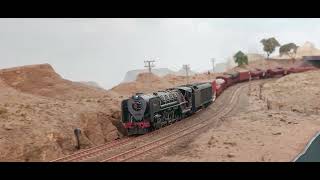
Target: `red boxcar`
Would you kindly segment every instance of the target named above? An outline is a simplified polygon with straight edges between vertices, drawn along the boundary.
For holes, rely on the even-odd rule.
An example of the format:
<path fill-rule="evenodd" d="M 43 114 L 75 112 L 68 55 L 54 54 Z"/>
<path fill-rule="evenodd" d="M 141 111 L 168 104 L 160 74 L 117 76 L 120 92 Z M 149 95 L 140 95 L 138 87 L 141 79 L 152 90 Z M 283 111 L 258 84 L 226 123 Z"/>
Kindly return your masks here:
<path fill-rule="evenodd" d="M 222 85 L 217 86 L 217 96 L 220 96 L 222 93 L 226 88 L 226 84 L 222 84 Z"/>
<path fill-rule="evenodd" d="M 242 71 L 244 72 L 239 72 L 239 82 L 248 81 L 250 78 L 250 71 Z"/>
<path fill-rule="evenodd" d="M 225 82 L 226 86 L 229 86 L 227 85 L 231 83 L 231 79 L 229 79 L 229 76 L 223 75 L 219 76 L 217 76 L 216 79 L 223 79 Z"/>
<path fill-rule="evenodd" d="M 278 76 L 282 75 L 281 76 L 285 75 L 285 69 L 281 67 L 276 67 L 278 68 L 269 69 L 267 70 L 266 75 L 268 77 L 273 77 Z"/>
<path fill-rule="evenodd" d="M 232 86 L 234 84 L 238 82 L 239 82 L 239 72 L 234 72 L 236 73 L 225 73 L 222 75 L 217 77 L 217 79 L 224 79 L 226 82 L 226 87 Z"/>
<path fill-rule="evenodd" d="M 297 73 L 306 71 L 311 70 L 318 69 L 316 68 L 311 66 L 309 67 L 293 67 L 288 69 L 288 73 Z"/>
<path fill-rule="evenodd" d="M 225 79 L 219 78 L 217 78 L 217 79 L 213 81 L 213 87 L 215 86 L 216 91 L 216 95 L 219 96 L 226 88 L 226 83 Z"/>
<path fill-rule="evenodd" d="M 251 70 L 250 73 L 252 78 L 255 79 L 259 78 L 259 79 L 264 77 L 264 71 L 260 69 L 255 69 L 257 70 Z"/>
<path fill-rule="evenodd" d="M 212 88 L 212 92 L 214 95 L 217 91 L 217 85 L 216 80 L 214 80 L 211 82 Z"/>

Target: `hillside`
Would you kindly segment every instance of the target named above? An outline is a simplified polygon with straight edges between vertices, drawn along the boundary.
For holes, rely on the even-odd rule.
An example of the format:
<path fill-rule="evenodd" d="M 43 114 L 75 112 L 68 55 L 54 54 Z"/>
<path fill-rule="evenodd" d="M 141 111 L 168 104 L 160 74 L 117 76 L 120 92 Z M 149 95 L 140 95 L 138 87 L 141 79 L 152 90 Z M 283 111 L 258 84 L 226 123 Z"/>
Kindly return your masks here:
<path fill-rule="evenodd" d="M 182 68 L 176 72 L 170 74 L 172 74 L 178 76 L 185 76 L 186 74 L 186 70 Z M 194 72 L 191 68 L 188 72 L 189 76 L 190 74 L 191 76 L 196 74 L 196 72 Z"/>
<path fill-rule="evenodd" d="M 117 125 L 118 120 L 120 115 L 118 106 L 119 100 L 116 93 L 103 90 L 92 87 L 92 88 L 82 84 L 63 79 L 54 70 L 49 64 L 42 64 L 38 65 L 26 66 L 0 70 L 0 125 L 2 128 L 0 130 L 0 161 L 47 161 L 75 151 L 75 140 L 73 132 L 74 128 L 80 128 L 82 131 L 81 142 L 83 148 L 101 144 L 117 138 L 116 128 L 113 124 Z"/>
<path fill-rule="evenodd" d="M 227 65 L 226 63 L 217 63 L 215 66 L 215 72 L 222 72 L 226 71 Z"/>
<path fill-rule="evenodd" d="M 156 69 L 152 69 L 152 73 L 157 76 L 160 77 L 162 77 L 168 75 L 185 76 L 186 74 L 185 70 L 182 67 L 181 69 L 177 71 L 173 71 L 167 68 L 154 68 Z M 148 73 L 148 70 L 146 69 L 142 69 L 140 70 L 136 70 L 128 71 L 125 76 L 124 80 L 121 82 L 124 83 L 132 82 L 136 80 L 138 80 L 137 79 L 140 73 L 141 74 Z M 189 75 L 194 75 L 197 73 L 189 69 Z"/>
<path fill-rule="evenodd" d="M 320 83 L 319 79 L 320 71 L 312 71 L 304 73 L 296 74 L 292 74 L 289 76 L 284 77 L 275 81 L 276 82 L 266 84 L 263 86 L 264 90 L 262 94 L 265 98 L 267 98 L 270 103 L 271 108 L 274 109 L 280 108 L 284 110 L 293 110 L 297 112 L 311 114 L 318 114 L 320 111 L 320 100 L 319 102 L 320 94 L 319 90 L 320 88 Z M 301 84 L 296 83 L 300 82 Z"/>
<path fill-rule="evenodd" d="M 102 88 L 97 82 L 91 81 L 81 81 L 79 82 L 83 84 L 91 87 Z"/>
<path fill-rule="evenodd" d="M 123 81 L 122 81 L 123 83 L 135 81 L 138 75 L 139 74 L 143 73 L 147 73 L 149 71 L 146 69 L 141 69 L 137 70 L 132 70 L 127 72 L 125 76 Z M 152 69 L 152 73 L 153 73 L 158 76 L 164 76 L 168 74 L 174 74 L 175 72 L 167 68 L 154 68 L 156 69 Z"/>

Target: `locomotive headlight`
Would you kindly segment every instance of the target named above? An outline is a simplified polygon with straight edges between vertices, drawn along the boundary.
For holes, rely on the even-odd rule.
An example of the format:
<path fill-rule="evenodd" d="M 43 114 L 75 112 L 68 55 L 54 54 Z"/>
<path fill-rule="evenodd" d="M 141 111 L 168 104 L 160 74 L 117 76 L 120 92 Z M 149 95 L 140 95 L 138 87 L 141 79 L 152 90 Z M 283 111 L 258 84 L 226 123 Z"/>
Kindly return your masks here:
<path fill-rule="evenodd" d="M 132 108 L 136 111 L 140 111 L 142 108 L 142 104 L 140 103 L 142 102 L 136 101 L 132 104 Z"/>

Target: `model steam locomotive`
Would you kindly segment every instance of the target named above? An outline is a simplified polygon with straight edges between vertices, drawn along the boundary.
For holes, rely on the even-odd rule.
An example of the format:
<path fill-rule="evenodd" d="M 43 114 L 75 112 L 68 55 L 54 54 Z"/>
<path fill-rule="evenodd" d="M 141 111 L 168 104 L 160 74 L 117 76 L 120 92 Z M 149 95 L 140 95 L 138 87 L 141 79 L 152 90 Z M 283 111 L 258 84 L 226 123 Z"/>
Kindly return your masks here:
<path fill-rule="evenodd" d="M 122 109 L 122 121 L 124 125 L 128 132 L 128 135 L 139 134 L 144 134 L 148 132 L 162 127 L 180 120 L 194 113 L 201 108 L 208 106 L 213 101 L 215 96 L 215 92 L 212 88 L 211 83 L 199 83 L 195 84 L 186 85 L 168 89 L 163 91 L 158 91 L 153 93 L 147 94 L 138 93 L 134 95 L 130 98 L 122 101 L 121 107 Z"/>

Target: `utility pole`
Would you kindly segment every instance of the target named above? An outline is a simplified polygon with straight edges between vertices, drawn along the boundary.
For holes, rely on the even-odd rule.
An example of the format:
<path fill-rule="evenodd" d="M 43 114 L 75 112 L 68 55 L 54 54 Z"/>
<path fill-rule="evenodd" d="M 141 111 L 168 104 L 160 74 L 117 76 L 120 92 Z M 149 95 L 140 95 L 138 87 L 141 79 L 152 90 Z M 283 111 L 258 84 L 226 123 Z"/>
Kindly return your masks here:
<path fill-rule="evenodd" d="M 183 65 L 183 69 L 186 71 L 187 83 L 188 85 L 189 83 L 189 74 L 190 66 L 188 65 Z"/>
<path fill-rule="evenodd" d="M 210 60 L 212 61 L 212 65 L 213 69 L 212 68 L 213 72 L 215 72 L 215 66 L 214 62 L 215 64 L 215 59 L 213 58 Z"/>
<path fill-rule="evenodd" d="M 248 72 L 249 76 L 249 83 L 248 94 L 250 97 L 251 93 L 251 81 L 252 79 L 250 71 Z"/>
<path fill-rule="evenodd" d="M 144 61 L 145 65 L 144 67 L 147 67 L 149 71 L 149 73 L 151 73 L 151 69 L 156 66 L 152 63 L 156 62 L 153 60 L 147 60 L 149 61 Z"/>
<path fill-rule="evenodd" d="M 151 78 L 151 72 L 152 74 L 151 69 L 156 66 L 152 63 L 156 62 L 153 60 L 146 60 L 148 61 L 144 61 L 145 65 L 144 67 L 147 67 L 149 72 L 148 76 L 147 80 L 148 78 L 148 88 L 151 92 L 152 89 Z"/>

